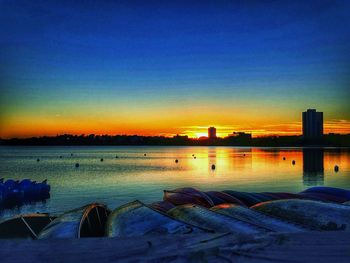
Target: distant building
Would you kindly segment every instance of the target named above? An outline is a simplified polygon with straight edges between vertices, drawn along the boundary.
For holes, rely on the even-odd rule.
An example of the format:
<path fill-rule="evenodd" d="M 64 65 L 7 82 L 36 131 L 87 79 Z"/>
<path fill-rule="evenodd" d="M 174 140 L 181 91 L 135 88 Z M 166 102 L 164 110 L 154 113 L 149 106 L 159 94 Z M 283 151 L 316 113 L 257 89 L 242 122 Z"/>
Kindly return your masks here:
<path fill-rule="evenodd" d="M 307 111 L 302 113 L 302 117 L 303 137 L 306 138 L 319 138 L 323 136 L 323 112 L 318 112 L 317 113 L 315 109 L 308 109 Z"/>
<path fill-rule="evenodd" d="M 216 128 L 214 127 L 209 127 L 208 130 L 208 137 L 209 139 L 213 139 L 216 138 Z"/>

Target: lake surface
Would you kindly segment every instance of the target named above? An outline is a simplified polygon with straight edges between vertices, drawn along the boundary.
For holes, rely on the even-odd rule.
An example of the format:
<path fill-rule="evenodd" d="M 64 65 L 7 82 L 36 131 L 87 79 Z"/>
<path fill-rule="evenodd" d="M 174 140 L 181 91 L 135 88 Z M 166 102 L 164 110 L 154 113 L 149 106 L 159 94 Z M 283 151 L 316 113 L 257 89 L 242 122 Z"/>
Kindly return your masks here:
<path fill-rule="evenodd" d="M 31 212 L 43 212 L 58 213 L 81 206 L 90 202 L 102 202 L 113 208 L 130 201 L 138 199 L 147 203 L 162 200 L 163 190 L 181 187 L 195 187 L 201 190 L 222 190 L 229 189 L 243 191 L 275 191 L 298 192 L 311 186 L 321 185 L 345 188 L 350 189 L 350 149 L 326 148 L 322 149 L 300 148 L 265 148 L 231 147 L 114 147 L 110 146 L 104 147 L 87 146 L 83 147 L 65 147 L 0 147 L 0 178 L 21 180 L 27 178 L 38 181 L 47 179 L 51 187 L 51 198 L 46 201 L 0 212 L 0 217 L 7 217 L 13 214 Z M 334 171 L 335 164 L 339 166 L 339 172 Z M 216 167 L 215 171 L 211 169 L 213 163 Z M 80 164 L 79 168 L 74 167 L 76 163 Z M 291 163 L 295 159 L 295 166 Z M 174 163 L 177 158 L 179 163 Z"/>

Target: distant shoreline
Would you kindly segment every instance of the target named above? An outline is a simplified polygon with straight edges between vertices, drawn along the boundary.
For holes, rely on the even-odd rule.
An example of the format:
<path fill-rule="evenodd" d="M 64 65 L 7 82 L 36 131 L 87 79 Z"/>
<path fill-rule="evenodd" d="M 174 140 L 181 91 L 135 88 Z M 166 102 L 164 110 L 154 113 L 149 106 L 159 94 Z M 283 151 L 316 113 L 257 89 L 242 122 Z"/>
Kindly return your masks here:
<path fill-rule="evenodd" d="M 350 134 L 328 134 L 316 139 L 307 139 L 300 136 L 280 136 L 258 137 L 254 138 L 247 136 L 233 136 L 222 138 L 205 138 L 194 139 L 187 136 L 176 136 L 172 137 L 152 136 L 122 135 L 110 136 L 112 135 L 71 135 L 67 134 L 65 135 L 24 138 L 0 139 L 0 145 L 11 146 L 225 146 L 248 147 L 350 147 Z"/>

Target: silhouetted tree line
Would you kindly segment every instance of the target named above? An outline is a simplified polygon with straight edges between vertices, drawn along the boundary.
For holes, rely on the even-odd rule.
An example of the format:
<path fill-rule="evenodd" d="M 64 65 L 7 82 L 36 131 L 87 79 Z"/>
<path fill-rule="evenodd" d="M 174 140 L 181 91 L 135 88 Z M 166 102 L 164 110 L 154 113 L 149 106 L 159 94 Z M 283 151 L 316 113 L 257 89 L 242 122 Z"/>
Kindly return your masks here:
<path fill-rule="evenodd" d="M 246 136 L 234 136 L 223 138 L 210 139 L 206 138 L 193 139 L 186 136 L 176 136 L 172 137 L 154 136 L 120 135 L 113 136 L 109 135 L 77 135 L 63 134 L 65 135 L 24 138 L 0 139 L 0 144 L 5 145 L 32 145 L 36 146 L 59 145 L 168 145 L 191 146 L 273 146 L 277 147 L 294 146 L 325 146 L 350 147 L 350 134 L 345 135 L 333 134 L 325 135 L 319 139 L 306 139 L 301 136 L 272 136 L 251 138 Z"/>

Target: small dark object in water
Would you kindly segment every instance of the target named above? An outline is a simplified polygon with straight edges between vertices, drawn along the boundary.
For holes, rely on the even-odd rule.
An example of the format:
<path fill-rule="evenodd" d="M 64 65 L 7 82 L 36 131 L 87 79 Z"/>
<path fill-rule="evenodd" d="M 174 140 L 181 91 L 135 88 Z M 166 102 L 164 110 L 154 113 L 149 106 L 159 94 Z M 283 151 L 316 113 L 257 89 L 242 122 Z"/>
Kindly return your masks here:
<path fill-rule="evenodd" d="M 292 165 L 295 165 L 295 160 L 293 160 L 292 163 Z"/>
<path fill-rule="evenodd" d="M 38 158 L 37 161 L 38 162 L 41 160 Z"/>
<path fill-rule="evenodd" d="M 117 154 L 115 158 L 119 158 Z"/>
<path fill-rule="evenodd" d="M 75 166 L 77 169 L 79 167 L 79 163 L 76 163 Z"/>
<path fill-rule="evenodd" d="M 337 172 L 339 171 L 339 166 L 337 165 L 334 166 L 334 171 Z"/>
<path fill-rule="evenodd" d="M 176 158 L 175 163 L 178 163 L 178 159 L 177 160 Z"/>
<path fill-rule="evenodd" d="M 73 156 L 73 153 L 71 153 L 71 156 Z"/>
<path fill-rule="evenodd" d="M 246 156 L 246 154 L 243 154 L 243 156 Z"/>
<path fill-rule="evenodd" d="M 143 155 L 146 156 L 146 153 Z"/>
<path fill-rule="evenodd" d="M 194 159 L 196 159 L 196 156 L 194 156 Z"/>
<path fill-rule="evenodd" d="M 59 156 L 59 158 L 62 158 L 62 156 Z"/>
<path fill-rule="evenodd" d="M 216 166 L 213 164 L 212 163 L 211 169 L 214 170 L 215 170 Z"/>
<path fill-rule="evenodd" d="M 192 154 L 193 157 L 196 155 Z"/>
<path fill-rule="evenodd" d="M 99 160 L 102 162 L 105 160 L 102 158 Z"/>
<path fill-rule="evenodd" d="M 286 157 L 283 157 L 283 160 L 286 160 Z"/>

